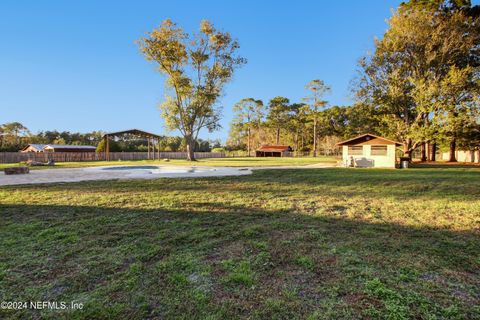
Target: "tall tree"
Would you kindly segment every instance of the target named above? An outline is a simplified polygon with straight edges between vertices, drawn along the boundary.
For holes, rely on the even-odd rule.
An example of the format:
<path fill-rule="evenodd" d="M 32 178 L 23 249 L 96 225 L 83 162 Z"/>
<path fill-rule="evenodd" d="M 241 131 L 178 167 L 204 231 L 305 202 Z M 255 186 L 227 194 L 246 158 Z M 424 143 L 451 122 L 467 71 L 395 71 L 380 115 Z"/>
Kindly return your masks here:
<path fill-rule="evenodd" d="M 246 63 L 246 60 L 238 55 L 239 43 L 228 33 L 217 30 L 211 23 L 205 20 L 201 22 L 199 33 L 191 36 L 167 18 L 160 26 L 138 41 L 142 53 L 148 61 L 153 61 L 158 65 L 158 69 L 166 78 L 167 98 L 160 106 L 167 128 L 179 130 L 185 139 L 187 147 L 189 161 L 195 160 L 194 155 L 195 142 L 200 131 L 205 128 L 211 132 L 219 128 L 219 121 L 221 114 L 220 108 L 216 105 L 226 83 L 230 81 L 236 68 Z"/>
<path fill-rule="evenodd" d="M 305 104 L 301 103 L 295 103 L 290 105 L 290 115 L 288 123 L 288 127 L 293 134 L 293 138 L 294 148 L 296 152 L 300 151 L 300 141 L 303 137 L 302 136 L 305 131 L 307 127 L 307 124 L 309 120 L 306 111 Z"/>
<path fill-rule="evenodd" d="M 2 124 L 1 126 L 0 124 L 0 150 L 2 150 L 4 145 L 4 141 L 5 131 Z"/>
<path fill-rule="evenodd" d="M 288 98 L 278 96 L 270 100 L 268 105 L 267 124 L 271 127 L 275 129 L 276 135 L 275 139 L 277 146 L 280 142 L 280 134 L 281 128 L 285 128 L 289 118 L 290 108 L 289 104 L 290 102 Z"/>
<path fill-rule="evenodd" d="M 317 126 L 320 114 L 320 113 L 327 105 L 327 101 L 322 100 L 322 97 L 332 89 L 328 86 L 321 80 L 316 79 L 311 81 L 307 84 L 305 88 L 310 91 L 310 95 L 304 99 L 307 103 L 307 113 L 313 122 L 313 156 L 316 157 L 317 153 L 317 140 L 318 136 L 317 131 Z"/>
<path fill-rule="evenodd" d="M 263 102 L 260 100 L 256 100 L 252 98 L 246 98 L 241 100 L 236 104 L 234 105 L 233 110 L 235 114 L 233 123 L 246 132 L 247 138 L 247 153 L 250 157 L 251 149 L 251 134 L 253 129 L 259 126 L 264 116 L 263 108 L 264 110 Z"/>
<path fill-rule="evenodd" d="M 24 136 L 29 135 L 30 133 L 27 127 L 26 127 L 22 124 L 18 122 L 12 122 L 10 123 L 6 123 L 2 125 L 2 129 L 4 137 L 4 141 L 11 146 L 16 146 L 14 147 L 18 148 L 20 144 L 20 138 Z"/>

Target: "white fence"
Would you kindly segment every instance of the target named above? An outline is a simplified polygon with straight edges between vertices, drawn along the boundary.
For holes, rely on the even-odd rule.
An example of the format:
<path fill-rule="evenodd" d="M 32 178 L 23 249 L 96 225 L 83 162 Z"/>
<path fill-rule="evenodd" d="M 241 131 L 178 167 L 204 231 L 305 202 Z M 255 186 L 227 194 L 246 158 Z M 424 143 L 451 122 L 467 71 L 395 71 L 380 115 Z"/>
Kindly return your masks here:
<path fill-rule="evenodd" d="M 105 152 L 41 152 L 37 153 L 29 152 L 25 153 L 17 152 L 0 152 L 0 163 L 16 163 L 24 161 L 28 161 L 47 162 L 51 160 L 59 162 L 99 161 L 105 160 Z M 111 161 L 126 160 L 145 160 L 149 159 L 149 152 L 110 152 L 109 155 Z M 187 159 L 187 152 L 155 152 L 155 159 Z M 202 158 L 225 158 L 225 153 L 203 152 L 195 152 L 195 157 L 199 159 Z M 153 159 L 153 151 L 150 154 L 150 159 Z"/>
<path fill-rule="evenodd" d="M 476 150 L 474 151 L 466 151 L 459 150 L 455 151 L 455 157 L 458 162 L 465 162 L 480 163 L 480 152 Z M 443 154 L 442 152 L 440 159 L 443 160 L 448 161 L 449 159 L 450 153 L 448 152 L 444 152 Z"/>

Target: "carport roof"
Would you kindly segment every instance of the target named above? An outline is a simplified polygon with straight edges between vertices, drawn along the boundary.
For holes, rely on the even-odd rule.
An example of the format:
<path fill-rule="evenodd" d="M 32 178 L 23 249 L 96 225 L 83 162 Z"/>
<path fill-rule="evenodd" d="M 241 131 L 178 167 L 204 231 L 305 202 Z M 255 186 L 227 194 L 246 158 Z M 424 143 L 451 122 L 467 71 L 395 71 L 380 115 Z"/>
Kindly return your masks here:
<path fill-rule="evenodd" d="M 126 130 L 114 132 L 105 133 L 103 137 L 108 136 L 119 136 L 125 134 L 130 134 L 144 137 L 153 138 L 151 137 L 158 138 L 162 138 L 162 136 L 156 134 L 141 130 L 137 129 L 128 129 L 130 130 Z"/>

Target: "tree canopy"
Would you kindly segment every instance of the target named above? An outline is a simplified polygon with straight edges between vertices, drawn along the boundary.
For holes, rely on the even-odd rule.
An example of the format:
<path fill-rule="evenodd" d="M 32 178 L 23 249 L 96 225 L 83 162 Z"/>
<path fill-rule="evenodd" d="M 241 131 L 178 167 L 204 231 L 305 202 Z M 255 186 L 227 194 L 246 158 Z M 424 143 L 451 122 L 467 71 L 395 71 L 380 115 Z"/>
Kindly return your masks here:
<path fill-rule="evenodd" d="M 389 21 L 389 28 L 383 38 L 375 41 L 375 52 L 360 61 L 361 73 L 357 89 L 357 96 L 361 103 L 373 107 L 373 114 L 379 118 L 379 129 L 382 134 L 404 141 L 404 153 L 409 154 L 420 144 L 443 137 L 455 141 L 458 131 L 464 122 L 472 121 L 471 117 L 475 117 L 479 104 L 475 102 L 479 92 L 478 68 L 480 59 L 480 28 L 478 16 L 473 15 L 468 1 L 411 1 L 400 6 Z"/>

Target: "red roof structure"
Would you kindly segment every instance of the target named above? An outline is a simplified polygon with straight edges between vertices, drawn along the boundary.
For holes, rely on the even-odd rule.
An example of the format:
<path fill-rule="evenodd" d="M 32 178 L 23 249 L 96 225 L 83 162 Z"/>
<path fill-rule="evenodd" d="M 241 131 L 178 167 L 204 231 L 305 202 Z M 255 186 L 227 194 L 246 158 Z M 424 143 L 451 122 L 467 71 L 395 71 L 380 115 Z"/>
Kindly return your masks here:
<path fill-rule="evenodd" d="M 263 145 L 265 146 L 261 146 L 257 151 L 276 152 L 286 152 L 293 151 L 291 147 L 290 146 L 282 145 Z"/>

